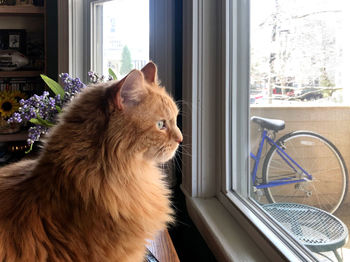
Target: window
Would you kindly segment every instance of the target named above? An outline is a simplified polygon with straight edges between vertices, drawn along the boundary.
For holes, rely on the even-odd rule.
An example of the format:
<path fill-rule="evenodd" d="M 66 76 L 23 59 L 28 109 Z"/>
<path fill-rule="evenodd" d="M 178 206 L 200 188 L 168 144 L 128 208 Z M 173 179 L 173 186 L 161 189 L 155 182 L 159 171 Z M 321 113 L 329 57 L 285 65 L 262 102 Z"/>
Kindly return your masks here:
<path fill-rule="evenodd" d="M 91 11 L 91 20 L 92 30 L 91 41 L 92 59 L 91 64 L 94 71 L 104 75 L 108 75 L 108 69 L 111 68 L 116 74 L 119 79 L 131 70 L 135 68 L 140 69 L 149 61 L 149 0 L 114 0 L 112 1 L 98 1 L 92 2 Z"/>
<path fill-rule="evenodd" d="M 316 207 L 332 213 L 349 227 L 350 223 L 347 215 L 350 210 L 350 203 L 345 195 L 348 188 L 348 176 L 346 166 L 350 165 L 348 148 L 347 135 L 349 104 L 349 88 L 346 77 L 349 71 L 346 62 L 349 50 L 349 39 L 346 35 L 349 10 L 344 1 L 290 1 L 268 0 L 264 1 L 250 0 L 250 13 L 250 117 L 255 116 L 283 120 L 286 128 L 277 128 L 277 132 L 269 130 L 267 134 L 276 141 L 282 139 L 280 143 L 286 153 L 310 174 L 308 182 L 304 184 L 303 175 L 296 178 L 302 182 L 294 182 L 289 174 L 295 173 L 286 158 L 279 150 L 273 151 L 270 146 L 262 147 L 261 162 L 255 171 L 253 169 L 257 159 L 251 158 L 252 184 L 251 196 L 260 204 L 275 202 L 297 203 Z M 264 129 L 258 124 L 259 120 L 250 121 L 250 149 L 256 157 Z M 287 135 L 296 130 L 305 130 L 294 135 Z M 332 254 L 327 254 L 328 258 L 337 260 Z M 342 249 L 349 250 L 350 245 L 346 244 Z M 271 183 L 279 183 L 278 187 Z M 306 174 L 301 170 L 300 174 Z M 327 139 L 333 146 L 328 144 Z"/>
<path fill-rule="evenodd" d="M 94 0 L 76 0 L 71 2 L 72 8 L 75 12 L 71 18 L 73 20 L 72 25 L 73 37 L 76 37 L 75 42 L 79 42 L 79 34 L 82 34 L 81 39 L 90 39 L 87 42 L 80 40 L 83 43 L 72 46 L 72 67 L 84 80 L 84 75 L 90 70 L 107 75 L 108 68 L 112 68 L 119 79 L 123 76 L 128 69 L 141 69 L 150 59 L 158 65 L 158 75 L 162 82 L 169 92 L 173 93 L 175 84 L 174 73 L 175 69 L 174 26 L 174 1 L 170 0 L 159 1 L 153 0 L 106 0 L 102 1 Z"/>
<path fill-rule="evenodd" d="M 192 110 L 185 111 L 183 124 L 185 136 L 184 144 L 189 144 L 191 157 L 183 156 L 183 190 L 186 195 L 190 214 L 209 243 L 215 243 L 212 247 L 216 256 L 232 259 L 241 258 L 243 249 L 245 255 L 250 256 L 250 260 L 291 261 L 316 261 L 320 258 L 303 246 L 261 208 L 267 201 L 264 190 L 258 190 L 251 178 L 250 170 L 253 166 L 250 157 L 250 150 L 255 154 L 259 136 L 258 125 L 249 119 L 254 116 L 284 119 L 286 127 L 282 130 L 282 123 L 278 128 L 276 139 L 293 130 L 306 129 L 318 133 L 332 141 L 341 153 L 347 163 L 347 142 L 342 138 L 347 135 L 347 121 L 346 90 L 340 90 L 340 83 L 345 80 L 341 77 L 345 68 L 337 66 L 346 61 L 344 24 L 338 16 L 335 22 L 331 17 L 323 20 L 319 17 L 316 23 L 310 20 L 307 24 L 314 30 L 307 32 L 306 23 L 297 25 L 303 29 L 303 37 L 309 33 L 315 50 L 292 50 L 289 55 L 287 51 L 293 40 L 298 45 L 308 45 L 300 40 L 301 36 L 296 34 L 292 35 L 292 30 L 279 27 L 278 37 L 271 45 L 271 33 L 262 32 L 254 33 L 255 21 L 274 7 L 276 3 L 288 5 L 283 12 L 294 10 L 300 11 L 299 16 L 303 16 L 299 1 L 250 1 L 246 0 L 213 2 L 209 1 L 193 0 L 184 3 L 184 28 L 184 84 L 183 88 L 184 100 L 191 102 Z M 266 89 L 269 83 L 282 89 L 306 89 L 311 82 L 323 96 L 307 100 L 287 98 L 287 90 L 280 95 Z M 307 12 L 327 15 L 321 5 L 307 3 Z M 300 63 L 305 69 L 286 70 L 292 63 Z M 313 142 L 302 140 L 300 144 L 302 150 L 309 145 L 319 146 Z M 271 69 L 270 60 L 276 61 L 271 76 L 267 76 Z M 319 69 L 305 70 L 308 66 L 305 60 Z M 273 20 L 266 22 L 270 29 L 274 27 Z M 311 32 L 326 38 L 315 39 Z M 321 52 L 323 59 L 310 52 Z M 264 148 L 262 159 L 265 159 L 268 148 Z M 339 6 L 335 3 L 330 10 L 338 10 Z M 346 214 L 346 203 L 341 206 Z M 322 41 L 328 42 L 329 46 L 325 47 Z M 250 239 L 245 239 L 242 235 L 249 235 Z M 319 167 L 326 161 L 320 160 Z M 297 26 L 289 23 L 290 28 Z M 275 75 L 279 69 L 279 78 Z M 262 161 L 259 168 L 264 167 Z M 259 13 L 256 17 L 253 12 Z M 322 49 L 317 51 L 316 46 Z"/>
<path fill-rule="evenodd" d="M 254 36 L 250 33 L 250 3 L 253 11 L 255 0 L 228 0 L 218 1 L 196 0 L 185 0 L 183 4 L 183 100 L 187 102 L 183 107 L 183 128 L 186 151 L 183 155 L 183 169 L 182 188 L 185 195 L 190 214 L 217 256 L 227 260 L 244 259 L 248 261 L 279 261 L 283 260 L 298 261 L 318 261 L 313 255 L 290 236 L 264 212 L 259 207 L 259 199 L 255 196 L 249 170 L 250 160 L 250 151 L 254 152 L 258 135 L 256 124 L 249 121 L 251 115 L 266 117 L 280 118 L 286 121 L 286 128 L 277 133 L 278 138 L 285 132 L 297 129 L 310 129 L 330 139 L 336 146 L 347 162 L 350 155 L 347 151 L 350 146 L 345 138 L 349 136 L 350 118 L 346 89 L 334 91 L 335 95 L 304 101 L 284 102 L 276 104 L 278 95 L 272 92 L 272 98 L 263 99 L 266 103 L 260 104 L 258 96 L 266 94 L 266 79 L 253 81 L 249 80 L 250 70 L 256 51 L 250 56 L 249 39 Z M 69 2 L 73 11 L 70 39 L 71 73 L 84 79 L 92 60 L 93 68 L 103 71 L 103 30 L 99 30 L 103 24 L 103 7 L 108 1 L 87 1 L 77 0 Z M 173 68 L 172 33 L 173 29 L 171 8 L 174 1 L 151 1 L 149 2 L 150 22 L 150 57 L 158 64 L 160 77 L 165 86 L 171 89 L 174 85 L 172 76 Z M 340 37 L 342 45 L 335 44 L 335 50 L 340 50 L 339 46 L 344 46 L 338 57 L 344 65 L 339 72 L 327 68 L 317 72 L 310 78 L 315 87 L 319 87 L 323 76 L 324 83 L 338 82 L 340 75 L 346 75 L 348 66 L 349 56 L 347 33 L 335 34 Z M 274 53 L 283 55 L 291 36 L 284 28 L 280 34 L 279 49 Z M 292 89 L 307 84 L 309 80 L 295 84 L 297 77 L 283 74 L 281 78 Z M 113 34 L 118 31 L 117 17 L 108 21 L 110 28 L 109 33 Z M 112 39 L 109 44 L 111 50 L 121 48 L 123 44 L 121 39 Z M 349 7 L 344 4 L 341 15 L 347 24 Z M 272 8 L 261 8 L 261 12 L 272 10 L 276 2 L 285 3 L 292 1 L 275 1 L 268 5 Z M 265 70 L 255 75 L 255 79 L 269 72 Z M 88 40 L 87 33 L 96 38 L 92 43 Z M 334 10 L 340 9 L 334 0 Z M 332 67 L 339 64 L 331 60 Z M 339 12 L 336 21 L 341 21 Z M 264 59 L 270 57 L 271 50 Z M 256 73 L 259 65 L 251 75 Z M 326 71 L 328 80 L 324 76 Z"/>
<path fill-rule="evenodd" d="M 328 0 L 320 1 L 258 1 L 252 0 L 251 5 L 251 46 L 250 50 L 251 62 L 250 72 L 251 78 L 251 89 L 250 98 L 251 104 L 266 104 L 300 106 L 307 104 L 324 105 L 332 105 L 348 103 L 346 94 L 349 93 L 346 82 L 345 63 L 346 56 L 348 52 L 349 40 L 344 33 L 346 29 L 346 9 L 342 0 L 332 1 Z"/>
<path fill-rule="evenodd" d="M 158 75 L 169 92 L 173 92 L 175 83 L 174 78 L 175 64 L 174 35 L 174 1 L 170 0 L 159 1 L 153 0 L 76 0 L 67 2 L 59 2 L 60 22 L 60 27 L 62 34 L 59 48 L 61 53 L 69 53 L 67 61 L 62 61 L 62 65 L 73 75 L 87 82 L 87 72 L 91 70 L 105 74 L 110 66 L 118 77 L 122 77 L 121 71 L 123 50 L 126 45 L 124 54 L 128 61 L 131 56 L 131 63 L 124 63 L 127 67 L 142 68 L 144 61 L 153 60 L 158 66 Z M 66 29 L 64 16 L 69 22 Z M 131 52 L 129 57 L 127 48 Z"/>

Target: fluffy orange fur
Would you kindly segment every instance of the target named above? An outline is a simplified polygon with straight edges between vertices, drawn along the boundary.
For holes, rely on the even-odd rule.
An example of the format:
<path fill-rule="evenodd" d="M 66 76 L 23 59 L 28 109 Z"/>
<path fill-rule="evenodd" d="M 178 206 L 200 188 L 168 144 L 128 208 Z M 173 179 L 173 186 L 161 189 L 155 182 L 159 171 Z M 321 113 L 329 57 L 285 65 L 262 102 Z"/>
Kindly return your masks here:
<path fill-rule="evenodd" d="M 157 67 L 151 62 L 140 71 L 134 70 L 122 80 L 88 87 L 70 103 L 61 115 L 58 124 L 52 129 L 38 158 L 34 160 L 24 160 L 0 169 L 0 261 L 10 262 L 15 261 L 119 261 L 142 261 L 145 253 L 146 240 L 152 238 L 159 230 L 163 230 L 172 219 L 172 210 L 168 198 L 170 194 L 158 165 L 172 158 L 182 138 L 181 132 L 176 125 L 178 110 L 172 99 L 157 82 Z"/>

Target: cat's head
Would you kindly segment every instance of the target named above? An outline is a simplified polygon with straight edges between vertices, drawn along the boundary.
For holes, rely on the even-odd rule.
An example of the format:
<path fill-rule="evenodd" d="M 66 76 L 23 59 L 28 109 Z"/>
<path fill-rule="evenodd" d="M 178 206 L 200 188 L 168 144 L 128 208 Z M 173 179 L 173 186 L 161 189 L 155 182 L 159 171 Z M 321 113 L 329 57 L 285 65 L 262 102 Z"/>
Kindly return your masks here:
<path fill-rule="evenodd" d="M 177 116 L 179 112 L 175 103 L 163 87 L 159 86 L 157 78 L 157 68 L 155 64 L 150 61 L 141 71 L 137 70 L 131 71 L 128 75 L 113 86 L 112 101 L 114 107 L 115 119 L 111 121 L 110 125 L 118 125 L 119 130 L 114 130 L 118 132 L 123 129 L 124 142 L 129 144 L 129 146 L 141 153 L 144 158 L 160 163 L 166 162 L 173 157 L 177 149 L 183 138 L 181 132 L 177 126 Z M 123 126 L 120 126 L 120 115 L 123 119 Z"/>

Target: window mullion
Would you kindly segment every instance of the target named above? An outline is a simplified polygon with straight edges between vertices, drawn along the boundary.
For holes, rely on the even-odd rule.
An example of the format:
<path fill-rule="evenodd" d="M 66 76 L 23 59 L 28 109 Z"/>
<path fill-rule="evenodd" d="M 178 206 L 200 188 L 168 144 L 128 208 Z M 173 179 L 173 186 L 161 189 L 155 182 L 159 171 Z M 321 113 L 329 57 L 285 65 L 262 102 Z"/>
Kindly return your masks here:
<path fill-rule="evenodd" d="M 221 89 L 218 64 L 219 48 L 218 34 L 219 26 L 217 12 L 217 1 L 196 0 L 184 2 L 184 10 L 188 9 L 192 11 L 184 13 L 184 63 L 183 73 L 184 77 L 183 88 L 184 101 L 191 101 L 190 109 L 186 104 L 184 108 L 190 115 L 190 119 L 184 116 L 183 121 L 184 131 L 191 135 L 191 140 L 185 136 L 184 144 L 190 144 L 192 157 L 188 156 L 183 156 L 184 160 L 184 171 L 183 188 L 193 196 L 198 197 L 206 197 L 215 196 L 216 192 L 216 177 L 220 172 L 220 155 L 218 154 L 219 142 L 219 109 Z M 191 31 L 192 35 L 188 35 L 189 30 L 187 22 L 192 25 Z"/>

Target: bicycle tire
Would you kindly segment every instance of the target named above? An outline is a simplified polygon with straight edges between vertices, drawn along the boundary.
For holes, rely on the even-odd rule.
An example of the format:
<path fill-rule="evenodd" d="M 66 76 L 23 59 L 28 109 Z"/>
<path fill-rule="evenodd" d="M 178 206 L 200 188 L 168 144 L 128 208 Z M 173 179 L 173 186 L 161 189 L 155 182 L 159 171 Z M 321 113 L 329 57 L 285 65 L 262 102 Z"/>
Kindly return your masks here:
<path fill-rule="evenodd" d="M 316 207 L 332 213 L 336 211 L 346 197 L 348 185 L 348 172 L 345 162 L 338 149 L 329 140 L 318 134 L 310 131 L 295 131 L 287 134 L 278 139 L 276 144 L 283 147 L 284 151 L 311 175 L 313 176 L 312 180 L 284 185 L 264 188 L 265 194 L 267 199 L 270 203 L 279 202 L 291 202 L 304 204 Z M 278 149 L 274 144 L 268 152 L 264 161 L 263 168 L 263 183 L 266 184 L 274 180 L 282 178 L 285 174 L 289 175 L 294 174 L 297 178 L 301 178 L 301 175 L 292 170 L 277 152 Z M 303 172 L 299 168 L 298 172 Z"/>

